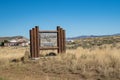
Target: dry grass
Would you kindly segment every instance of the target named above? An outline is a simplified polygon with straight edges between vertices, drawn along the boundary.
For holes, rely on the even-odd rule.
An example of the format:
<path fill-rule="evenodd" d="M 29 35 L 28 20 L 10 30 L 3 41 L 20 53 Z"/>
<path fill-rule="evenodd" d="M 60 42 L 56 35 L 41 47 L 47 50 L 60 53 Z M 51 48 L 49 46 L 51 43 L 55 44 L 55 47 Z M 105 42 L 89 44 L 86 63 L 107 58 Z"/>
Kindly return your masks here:
<path fill-rule="evenodd" d="M 29 50 L 27 48 L 21 47 L 0 47 L 0 58 L 6 58 L 7 59 L 11 58 L 15 58 L 18 57 L 16 58 L 23 56 L 26 50 Z"/>
<path fill-rule="evenodd" d="M 8 80 L 120 80 L 120 49 L 119 49 L 115 47 L 106 46 L 101 48 L 97 47 L 93 49 L 84 49 L 80 47 L 76 49 L 72 50 L 67 50 L 66 54 L 58 54 L 57 56 L 53 57 L 46 57 L 44 56 L 38 60 L 34 61 L 35 60 L 29 60 L 22 62 L 23 61 L 15 62 L 11 62 L 12 59 L 19 59 L 24 56 L 25 51 L 29 51 L 29 48 L 19 48 L 15 49 L 11 48 L 0 48 L 0 73 L 1 77 L 7 77 Z M 47 53 L 49 53 L 46 51 L 42 51 L 42 54 Z"/>
<path fill-rule="evenodd" d="M 15 59 L 19 59 L 24 56 L 26 50 L 29 50 L 27 48 L 13 47 L 3 47 L 1 48 L 0 46 L 0 66 L 2 64 L 3 66 L 3 64 L 7 65 L 11 60 Z"/>

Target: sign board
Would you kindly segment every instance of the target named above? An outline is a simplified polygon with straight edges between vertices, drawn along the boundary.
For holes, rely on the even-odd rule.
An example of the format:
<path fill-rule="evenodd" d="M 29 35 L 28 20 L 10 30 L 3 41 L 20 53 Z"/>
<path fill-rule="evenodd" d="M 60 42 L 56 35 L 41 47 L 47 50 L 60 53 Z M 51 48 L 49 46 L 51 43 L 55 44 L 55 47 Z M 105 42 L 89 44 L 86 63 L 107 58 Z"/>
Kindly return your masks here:
<path fill-rule="evenodd" d="M 31 28 L 33 29 L 29 30 L 30 34 L 30 48 L 31 58 L 38 58 L 39 56 L 40 50 L 55 50 L 56 49 L 58 53 L 65 53 L 66 52 L 65 43 L 66 39 L 65 41 L 65 30 L 62 30 L 64 29 L 59 27 L 61 26 L 57 26 L 56 30 L 52 31 L 40 31 L 38 26 L 35 26 L 35 28 Z"/>
<path fill-rule="evenodd" d="M 57 33 L 41 33 L 39 34 L 40 36 L 40 45 L 41 43 L 40 47 L 57 47 Z"/>

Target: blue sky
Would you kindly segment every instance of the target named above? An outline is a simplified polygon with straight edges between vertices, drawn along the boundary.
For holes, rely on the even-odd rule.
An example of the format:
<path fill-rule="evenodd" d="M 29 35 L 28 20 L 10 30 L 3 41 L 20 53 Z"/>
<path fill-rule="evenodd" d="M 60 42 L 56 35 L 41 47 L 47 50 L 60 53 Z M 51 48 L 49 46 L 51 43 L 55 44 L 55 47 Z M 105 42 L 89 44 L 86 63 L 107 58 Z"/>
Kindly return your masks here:
<path fill-rule="evenodd" d="M 66 30 L 67 36 L 68 37 L 78 36 L 85 35 L 103 35 L 120 33 L 120 0 L 0 0 L 0 37 L 7 36 L 12 36 L 21 35 L 29 38 L 29 29 L 30 29 L 37 25 L 39 26 L 41 30 L 56 30 L 56 26 L 60 26 Z"/>

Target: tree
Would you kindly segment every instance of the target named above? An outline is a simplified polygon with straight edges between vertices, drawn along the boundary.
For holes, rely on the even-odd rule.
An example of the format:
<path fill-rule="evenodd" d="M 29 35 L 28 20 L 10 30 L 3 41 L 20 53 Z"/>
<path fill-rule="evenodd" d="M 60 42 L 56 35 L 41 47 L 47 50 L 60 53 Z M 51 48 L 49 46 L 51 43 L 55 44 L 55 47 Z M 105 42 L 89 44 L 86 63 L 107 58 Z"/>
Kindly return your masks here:
<path fill-rule="evenodd" d="M 4 46 L 4 42 L 2 42 L 1 41 L 0 46 Z"/>
<path fill-rule="evenodd" d="M 8 40 L 4 40 L 4 43 L 8 43 L 9 41 Z"/>

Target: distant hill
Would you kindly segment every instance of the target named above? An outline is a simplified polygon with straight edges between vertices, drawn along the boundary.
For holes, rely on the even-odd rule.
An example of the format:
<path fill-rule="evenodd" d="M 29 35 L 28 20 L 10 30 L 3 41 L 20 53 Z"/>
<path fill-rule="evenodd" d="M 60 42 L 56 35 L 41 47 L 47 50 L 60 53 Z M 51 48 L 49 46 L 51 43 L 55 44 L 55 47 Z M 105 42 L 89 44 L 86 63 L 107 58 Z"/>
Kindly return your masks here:
<path fill-rule="evenodd" d="M 16 39 L 14 40 L 19 39 L 23 39 L 27 41 L 30 40 L 23 36 L 13 36 L 11 37 L 0 37 L 0 42 L 1 42 L 5 40 L 9 40 L 7 41 L 11 40 Z"/>
<path fill-rule="evenodd" d="M 72 38 L 72 40 L 76 39 L 87 38 L 93 38 L 98 37 L 102 37 L 115 36 L 120 36 L 120 33 L 116 34 L 110 35 L 86 35 L 82 36 L 72 37 L 67 38 L 67 40 L 71 40 Z"/>

